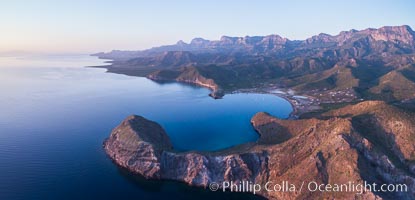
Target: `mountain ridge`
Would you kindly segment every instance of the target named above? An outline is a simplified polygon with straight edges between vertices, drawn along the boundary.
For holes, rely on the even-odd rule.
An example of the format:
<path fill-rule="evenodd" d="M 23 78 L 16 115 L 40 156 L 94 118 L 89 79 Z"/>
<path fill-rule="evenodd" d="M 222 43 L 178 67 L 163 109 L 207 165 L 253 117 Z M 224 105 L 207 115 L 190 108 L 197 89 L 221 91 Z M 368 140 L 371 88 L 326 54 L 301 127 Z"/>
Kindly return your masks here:
<path fill-rule="evenodd" d="M 128 56 L 135 57 L 139 57 L 141 53 L 145 55 L 151 54 L 151 52 L 176 51 L 188 51 L 201 50 L 199 48 L 212 48 L 217 47 L 220 45 L 226 46 L 227 45 L 255 45 L 262 44 L 266 46 L 264 43 L 268 42 L 270 46 L 284 45 L 288 43 L 291 45 L 302 43 L 311 44 L 318 41 L 344 43 L 345 40 L 350 39 L 351 35 L 356 33 L 364 35 L 371 35 L 376 40 L 391 40 L 402 41 L 406 43 L 412 43 L 415 37 L 415 34 L 409 25 L 404 25 L 400 26 L 383 26 L 378 29 L 370 28 L 358 31 L 354 29 L 347 31 L 341 31 L 338 35 L 333 35 L 322 33 L 308 38 L 304 40 L 292 40 L 283 37 L 277 34 L 272 34 L 264 36 L 245 36 L 243 37 L 223 36 L 218 40 L 209 40 L 201 38 L 193 38 L 190 43 L 186 43 L 181 40 L 172 45 L 165 45 L 144 50 L 134 51 L 128 51 L 114 50 L 108 53 L 103 52 L 94 54 L 92 54 L 103 58 L 114 59 L 119 59 L 118 55 L 123 53 Z M 397 37 L 397 35 L 403 35 L 403 37 Z"/>
<path fill-rule="evenodd" d="M 101 58 L 113 59 L 111 66 L 103 66 L 110 72 L 146 77 L 154 80 L 173 81 L 197 84 L 212 89 L 211 97 L 220 98 L 227 93 L 243 90 L 257 91 L 262 90 L 268 90 L 270 86 L 288 90 L 293 90 L 299 94 L 315 98 L 314 104 L 355 102 L 361 100 L 382 100 L 390 102 L 411 101 L 415 96 L 411 95 L 415 81 L 413 74 L 415 70 L 415 32 L 407 25 L 401 26 L 385 26 L 377 29 L 369 28 L 362 30 L 341 31 L 338 35 L 331 35 L 322 33 L 303 40 L 290 40 L 275 34 L 264 36 L 253 36 L 237 37 L 223 36 L 218 40 L 206 40 L 202 38 L 194 38 L 189 44 L 181 41 L 175 44 L 157 47 L 141 51 L 115 51 L 107 53 L 95 54 Z M 405 88 L 407 84 L 412 87 Z"/>

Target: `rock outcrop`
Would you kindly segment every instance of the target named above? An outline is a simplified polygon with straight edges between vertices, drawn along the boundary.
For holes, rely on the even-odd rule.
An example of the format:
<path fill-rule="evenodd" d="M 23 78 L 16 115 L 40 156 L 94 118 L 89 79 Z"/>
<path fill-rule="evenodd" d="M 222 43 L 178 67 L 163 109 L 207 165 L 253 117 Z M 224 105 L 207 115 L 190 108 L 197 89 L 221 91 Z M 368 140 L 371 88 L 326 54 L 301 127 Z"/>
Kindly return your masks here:
<path fill-rule="evenodd" d="M 179 70 L 159 70 L 155 72 L 148 75 L 147 78 L 157 81 L 174 81 L 193 84 L 207 88 L 208 88 L 212 91 L 209 95 L 214 98 L 217 99 L 222 98 L 224 95 L 223 91 L 213 79 L 204 77 L 195 66 L 193 67 L 189 66 L 191 67 L 186 67 Z"/>
<path fill-rule="evenodd" d="M 414 141 L 415 135 L 413 119 L 414 114 L 386 104 L 382 102 L 368 101 L 329 112 L 315 118 L 296 120 L 281 120 L 264 113 L 258 113 L 252 118 L 251 123 L 261 136 L 257 142 L 244 144 L 217 152 L 175 152 L 166 134 L 160 126 L 155 123 L 138 116 L 130 116 L 114 129 L 109 139 L 103 144 L 109 156 L 118 164 L 147 178 L 174 180 L 184 182 L 192 186 L 207 187 L 211 182 L 221 183 L 225 181 L 232 181 L 236 183 L 247 181 L 262 185 L 270 181 L 275 183 L 285 181 L 296 186 L 296 191 L 290 192 L 283 192 L 262 190 L 257 193 L 263 196 L 272 199 L 415 199 L 414 160 Z M 409 187 L 407 192 L 383 192 L 363 191 L 361 195 L 356 192 L 311 192 L 304 186 L 301 192 L 298 190 L 303 183 L 315 182 L 319 184 L 346 184 L 350 182 L 363 185 L 365 181 L 369 183 L 384 184 L 405 184 Z"/>
<path fill-rule="evenodd" d="M 112 132 L 109 138 L 104 142 L 104 146 L 107 153 L 117 164 L 135 173 L 137 173 L 147 178 L 160 178 L 161 156 L 164 151 L 172 149 L 172 145 L 168 137 L 162 127 L 155 122 L 151 121 L 139 116 L 129 116 L 117 127 Z"/>

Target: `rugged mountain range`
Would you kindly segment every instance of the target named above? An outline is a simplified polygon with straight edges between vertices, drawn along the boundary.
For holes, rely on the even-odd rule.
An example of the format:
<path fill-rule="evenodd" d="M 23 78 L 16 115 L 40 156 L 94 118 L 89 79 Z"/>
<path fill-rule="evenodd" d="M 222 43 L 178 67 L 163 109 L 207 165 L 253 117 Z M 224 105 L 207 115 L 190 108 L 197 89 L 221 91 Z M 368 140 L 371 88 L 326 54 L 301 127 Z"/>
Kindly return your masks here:
<path fill-rule="evenodd" d="M 287 58 L 288 55 L 294 56 L 299 54 L 314 55 L 314 56 L 323 55 L 328 56 L 332 54 L 346 56 L 359 57 L 363 57 L 370 53 L 382 53 L 386 51 L 392 53 L 407 53 L 414 50 L 414 40 L 415 34 L 409 26 L 386 26 L 378 29 L 367 29 L 360 31 L 352 30 L 348 31 L 344 31 L 335 36 L 328 35 L 323 33 L 312 37 L 303 41 L 295 40 L 293 41 L 278 35 L 236 37 L 222 36 L 220 40 L 212 41 L 199 38 L 195 38 L 188 44 L 180 41 L 173 45 L 162 46 L 140 51 L 114 51 L 107 53 L 99 53 L 95 55 L 105 58 L 118 60 L 122 59 L 126 60 L 139 57 L 157 57 L 168 52 L 190 52 L 200 56 L 206 54 L 225 54 L 228 56 L 245 54 L 249 54 L 253 56 L 267 55 Z M 213 59 L 209 63 L 219 62 Z M 314 50 L 306 53 L 307 50 Z M 176 57 L 180 58 L 182 54 Z M 169 63 L 165 63 L 167 67 Z"/>
<path fill-rule="evenodd" d="M 223 37 L 217 42 L 196 38 L 188 44 L 181 41 L 174 45 L 158 47 L 142 51 L 117 51 L 95 54 L 102 58 L 112 59 L 112 65 L 104 66 L 110 72 L 146 77 L 155 80 L 184 82 L 197 84 L 211 89 L 213 98 L 220 97 L 228 92 L 245 90 L 257 92 L 273 89 L 281 89 L 307 96 L 311 103 L 301 104 L 304 100 L 290 99 L 295 109 L 319 105 L 321 110 L 306 111 L 296 120 L 285 120 L 276 118 L 266 113 L 257 113 L 250 121 L 261 137 L 257 141 L 214 152 L 178 152 L 172 146 L 167 135 L 161 126 L 140 116 L 130 116 L 114 129 L 104 144 L 105 151 L 117 164 L 149 179 L 166 179 L 184 182 L 190 185 L 205 187 L 214 182 L 232 181 L 236 182 L 249 181 L 263 185 L 269 181 L 286 180 L 297 186 L 314 181 L 320 184 L 353 182 L 357 184 L 406 184 L 407 192 L 364 191 L 361 195 L 354 192 L 312 192 L 307 190 L 300 192 L 273 192 L 263 190 L 257 194 L 270 199 L 415 199 L 415 32 L 408 26 L 389 26 L 376 29 L 342 31 L 337 35 L 320 34 L 302 41 L 293 41 L 276 35 L 248 37 Z"/>
<path fill-rule="evenodd" d="M 320 34 L 302 41 L 296 40 L 290 40 L 277 35 L 247 37 L 233 37 L 223 36 L 220 40 L 212 41 L 199 38 L 195 38 L 188 44 L 181 41 L 173 45 L 157 47 L 141 51 L 116 51 L 94 54 L 102 58 L 113 59 L 112 65 L 105 67 L 111 72 L 147 77 L 154 80 L 170 80 L 195 83 L 211 88 L 218 97 L 232 90 L 264 87 L 264 85 L 275 84 L 314 96 L 319 91 L 336 91 L 351 90 L 357 98 L 396 101 L 408 100 L 414 98 L 415 78 L 415 32 L 408 26 L 386 26 L 378 29 L 372 29 L 343 31 L 337 35 Z"/>

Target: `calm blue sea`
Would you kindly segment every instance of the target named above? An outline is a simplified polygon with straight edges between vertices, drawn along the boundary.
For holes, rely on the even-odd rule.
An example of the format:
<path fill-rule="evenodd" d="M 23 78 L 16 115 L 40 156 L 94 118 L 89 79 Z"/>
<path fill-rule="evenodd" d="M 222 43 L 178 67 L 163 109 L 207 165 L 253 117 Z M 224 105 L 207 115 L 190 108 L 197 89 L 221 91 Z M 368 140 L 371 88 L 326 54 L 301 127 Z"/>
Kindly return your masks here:
<path fill-rule="evenodd" d="M 116 126 L 128 115 L 137 114 L 160 123 L 168 133 L 176 149 L 183 150 L 217 150 L 250 141 L 255 141 L 258 136 L 250 124 L 250 119 L 256 112 L 265 111 L 282 118 L 287 117 L 292 110 L 291 105 L 283 99 L 275 96 L 260 94 L 238 94 L 226 95 L 224 99 L 214 100 L 208 96 L 209 91 L 203 88 L 176 83 L 160 84 L 144 78 L 107 73 L 102 69 L 83 67 L 103 64 L 103 60 L 83 55 L 61 56 L 0 57 L 0 199 L 150 199 L 230 199 L 253 198 L 253 196 L 206 191 L 198 188 L 192 188 L 180 183 L 164 181 L 147 181 L 131 174 L 113 164 L 103 151 L 102 143 L 109 135 L 112 129 Z"/>

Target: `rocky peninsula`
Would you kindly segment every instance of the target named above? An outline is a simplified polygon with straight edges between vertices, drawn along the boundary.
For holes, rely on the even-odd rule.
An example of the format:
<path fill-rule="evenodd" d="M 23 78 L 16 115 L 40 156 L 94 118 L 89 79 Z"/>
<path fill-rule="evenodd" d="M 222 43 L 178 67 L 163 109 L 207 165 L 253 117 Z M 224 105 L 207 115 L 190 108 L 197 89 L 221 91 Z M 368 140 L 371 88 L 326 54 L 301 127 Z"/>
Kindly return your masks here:
<path fill-rule="evenodd" d="M 311 118 L 296 120 L 284 120 L 273 117 L 266 113 L 257 113 L 250 121 L 260 135 L 259 141 L 244 144 L 216 152 L 181 152 L 175 151 L 164 129 L 157 123 L 135 115 L 127 117 L 120 125 L 113 130 L 110 136 L 104 143 L 104 147 L 108 155 L 120 166 L 149 179 L 171 180 L 183 182 L 192 186 L 207 187 L 212 183 L 221 183 L 225 181 L 232 181 L 236 183 L 247 181 L 259 184 L 264 184 L 270 181 L 287 181 L 299 187 L 303 182 L 315 182 L 321 184 L 333 183 L 344 184 L 350 181 L 357 183 L 398 184 L 405 183 L 408 187 L 407 192 L 382 192 L 364 191 L 361 195 L 354 192 L 313 192 L 306 190 L 290 192 L 276 192 L 260 190 L 257 194 L 270 199 L 313 199 L 317 198 L 328 199 L 415 199 L 415 141 L 415 113 L 379 101 L 367 101 L 320 114 Z"/>

